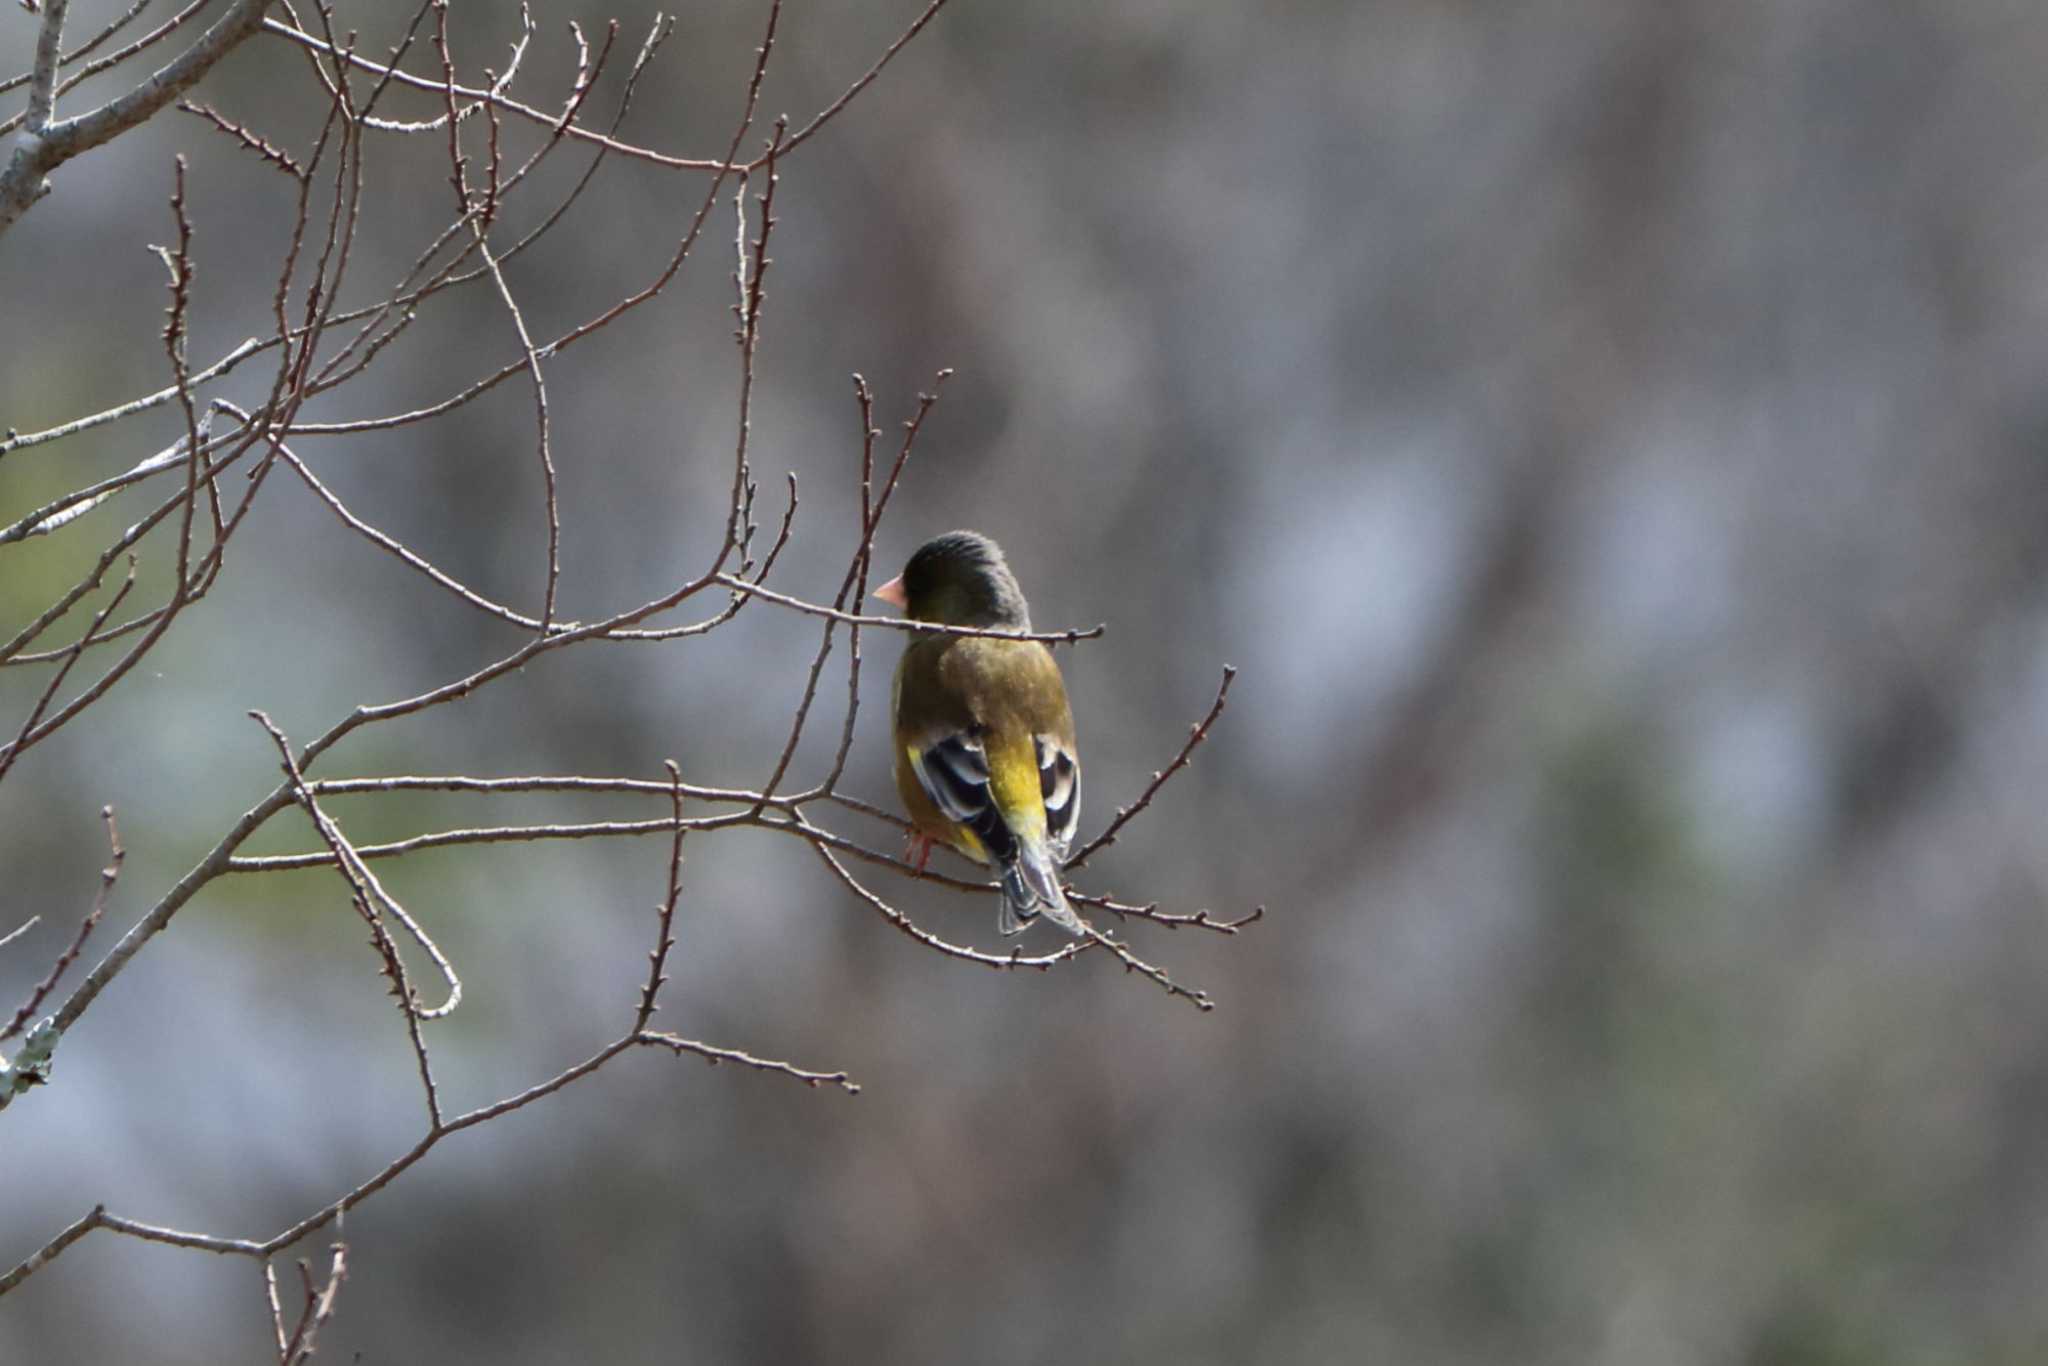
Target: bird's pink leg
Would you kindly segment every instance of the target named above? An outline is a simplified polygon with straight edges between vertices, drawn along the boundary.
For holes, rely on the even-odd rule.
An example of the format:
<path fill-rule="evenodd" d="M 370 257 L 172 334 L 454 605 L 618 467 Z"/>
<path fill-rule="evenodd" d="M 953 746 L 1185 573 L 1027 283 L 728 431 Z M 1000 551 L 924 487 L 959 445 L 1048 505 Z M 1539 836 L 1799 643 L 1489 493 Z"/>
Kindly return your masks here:
<path fill-rule="evenodd" d="M 916 870 L 920 873 L 924 872 L 935 842 L 933 838 L 913 829 L 908 838 L 906 848 L 906 860 L 914 860 Z"/>

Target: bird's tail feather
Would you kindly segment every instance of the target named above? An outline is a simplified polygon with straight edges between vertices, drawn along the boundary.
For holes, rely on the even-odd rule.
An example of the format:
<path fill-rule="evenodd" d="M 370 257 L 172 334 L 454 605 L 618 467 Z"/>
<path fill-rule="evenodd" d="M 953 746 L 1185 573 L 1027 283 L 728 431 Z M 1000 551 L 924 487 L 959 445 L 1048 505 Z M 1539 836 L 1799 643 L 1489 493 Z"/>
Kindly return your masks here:
<path fill-rule="evenodd" d="M 998 929 L 1005 935 L 1021 934 L 1041 913 L 1071 934 L 1079 935 L 1086 932 L 1086 926 L 1069 904 L 1061 887 L 1057 866 L 1047 848 L 1038 841 L 1021 842 L 1014 857 L 1004 864 Z"/>

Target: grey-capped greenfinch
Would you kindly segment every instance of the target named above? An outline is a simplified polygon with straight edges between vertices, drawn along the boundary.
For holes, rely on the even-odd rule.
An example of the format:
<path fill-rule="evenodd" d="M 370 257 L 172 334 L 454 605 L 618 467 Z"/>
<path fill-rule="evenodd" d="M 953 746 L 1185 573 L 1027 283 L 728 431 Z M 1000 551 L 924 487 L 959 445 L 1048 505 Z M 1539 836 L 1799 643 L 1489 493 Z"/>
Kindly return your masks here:
<path fill-rule="evenodd" d="M 1060 886 L 1059 869 L 1078 827 L 1080 775 L 1073 719 L 1059 667 L 1043 642 L 916 632 L 898 662 L 893 689 L 895 779 L 910 819 L 921 868 L 932 843 L 943 843 L 1001 874 L 1000 931 L 1018 934 L 1041 915 L 1073 934 L 1086 932 Z M 872 594 L 917 622 L 1030 632 L 1028 605 L 997 544 L 979 532 L 953 531 L 929 540 L 911 556 L 902 573 Z"/>

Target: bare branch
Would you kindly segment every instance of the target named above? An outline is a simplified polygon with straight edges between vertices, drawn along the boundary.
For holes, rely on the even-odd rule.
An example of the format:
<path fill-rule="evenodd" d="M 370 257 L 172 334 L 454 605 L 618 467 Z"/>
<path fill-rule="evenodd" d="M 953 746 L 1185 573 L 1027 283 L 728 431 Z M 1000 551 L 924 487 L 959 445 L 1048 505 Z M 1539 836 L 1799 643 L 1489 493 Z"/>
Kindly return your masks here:
<path fill-rule="evenodd" d="M 96 1206 L 88 1214 L 66 1228 L 28 1258 L 0 1277 L 0 1296 L 12 1290 L 29 1276 L 53 1260 L 65 1250 L 95 1228 L 102 1226 L 104 1206 Z"/>
<path fill-rule="evenodd" d="M 116 35 L 139 15 L 153 0 L 132 0 L 129 9 L 113 20 L 94 37 L 60 57 L 60 65 L 67 66 L 85 57 Z M 35 74 L 31 71 L 0 81 L 0 93 L 6 93 L 30 82 Z M 38 0 L 19 0 L 29 13 L 37 13 L 39 6 Z"/>
<path fill-rule="evenodd" d="M 53 117 L 62 34 L 69 0 L 47 0 L 39 30 L 30 81 L 30 92 L 26 110 L 26 128 L 39 139 L 47 134 Z"/>
<path fill-rule="evenodd" d="M 306 1261 L 298 1262 L 304 1290 L 304 1302 L 295 1331 L 280 1347 L 280 1360 L 283 1366 L 298 1366 L 314 1357 L 318 1330 L 332 1318 L 341 1285 L 346 1278 L 346 1244 L 338 1241 L 333 1246 L 329 1274 L 324 1288 L 316 1291 Z M 268 1279 L 269 1265 L 266 1261 L 265 1271 Z"/>
<path fill-rule="evenodd" d="M 121 63 L 170 36 L 180 27 L 206 7 L 210 0 L 190 0 L 186 7 L 147 34 L 69 73 L 58 83 L 55 93 L 59 98 L 92 77 Z M 149 0 L 139 0 L 124 17 L 116 21 L 94 38 L 63 58 L 61 65 L 69 66 L 115 34 L 147 4 Z M 28 111 L 0 123 L 0 133 L 10 132 L 28 122 Z M 6 83 L 5 88 L 30 79 L 25 76 Z"/>
<path fill-rule="evenodd" d="M 232 0 L 226 13 L 184 53 L 125 94 L 83 115 L 53 122 L 46 102 L 40 124 L 34 114 L 38 90 L 50 90 L 43 100 L 53 99 L 56 44 L 61 40 L 61 15 L 68 0 L 50 0 L 38 49 L 37 76 L 32 82 L 30 122 L 17 135 L 13 157 L 0 176 L 0 234 L 4 234 L 49 188 L 47 176 L 63 163 L 142 123 L 202 78 L 222 57 L 257 30 L 270 0 Z M 46 40 L 52 52 L 46 81 L 42 50 Z"/>

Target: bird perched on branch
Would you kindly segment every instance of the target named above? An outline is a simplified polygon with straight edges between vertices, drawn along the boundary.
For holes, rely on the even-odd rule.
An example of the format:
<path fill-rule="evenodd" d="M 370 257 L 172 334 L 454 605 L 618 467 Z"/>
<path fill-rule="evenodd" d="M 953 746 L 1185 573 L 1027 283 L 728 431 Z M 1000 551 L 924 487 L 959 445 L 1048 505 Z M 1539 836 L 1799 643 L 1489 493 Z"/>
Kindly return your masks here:
<path fill-rule="evenodd" d="M 1073 721 L 1060 670 L 1047 646 L 1040 642 L 917 631 L 898 663 L 893 688 L 895 778 L 913 825 L 912 846 L 921 870 L 934 843 L 943 843 L 1001 873 L 1000 931 L 1018 934 L 1042 914 L 1074 935 L 1087 932 L 1063 893 L 1058 872 L 1078 825 L 1080 778 Z M 913 553 L 902 573 L 872 594 L 918 622 L 1029 633 L 1031 629 L 1026 601 L 996 542 L 972 531 L 953 531 L 930 540 Z"/>

